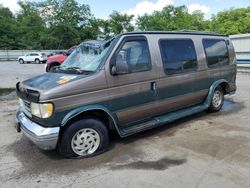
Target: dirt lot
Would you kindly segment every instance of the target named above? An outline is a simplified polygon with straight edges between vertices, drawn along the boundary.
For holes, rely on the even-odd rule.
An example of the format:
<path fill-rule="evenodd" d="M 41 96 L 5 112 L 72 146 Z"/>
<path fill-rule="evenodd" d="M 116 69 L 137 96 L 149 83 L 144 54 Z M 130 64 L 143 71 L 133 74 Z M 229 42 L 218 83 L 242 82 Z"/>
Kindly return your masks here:
<path fill-rule="evenodd" d="M 195 115 L 172 123 L 165 126 L 148 131 L 123 139 L 113 136 L 109 150 L 101 155 L 92 158 L 84 159 L 64 159 L 59 156 L 53 151 L 45 152 L 40 150 L 14 129 L 15 109 L 16 111 L 18 101 L 13 94 L 0 96 L 0 179 L 1 187 L 115 187 L 191 187 L 250 187 L 250 96 L 250 75 L 244 74 L 238 74 L 237 79 L 238 90 L 236 96 L 232 97 L 227 97 L 222 111 L 218 113 L 210 114 L 203 112 Z"/>

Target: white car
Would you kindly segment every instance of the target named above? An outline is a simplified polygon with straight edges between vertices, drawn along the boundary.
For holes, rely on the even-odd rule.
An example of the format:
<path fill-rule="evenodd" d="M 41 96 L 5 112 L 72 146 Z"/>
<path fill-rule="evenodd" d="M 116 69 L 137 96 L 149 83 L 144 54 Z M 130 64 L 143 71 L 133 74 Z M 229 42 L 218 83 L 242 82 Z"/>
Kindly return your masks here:
<path fill-rule="evenodd" d="M 18 60 L 20 64 L 22 64 L 26 62 L 28 63 L 29 62 L 34 62 L 38 64 L 41 63 L 46 63 L 46 62 L 48 58 L 46 54 L 45 53 L 33 52 L 28 54 L 27 54 L 24 56 L 22 56 L 18 57 Z"/>

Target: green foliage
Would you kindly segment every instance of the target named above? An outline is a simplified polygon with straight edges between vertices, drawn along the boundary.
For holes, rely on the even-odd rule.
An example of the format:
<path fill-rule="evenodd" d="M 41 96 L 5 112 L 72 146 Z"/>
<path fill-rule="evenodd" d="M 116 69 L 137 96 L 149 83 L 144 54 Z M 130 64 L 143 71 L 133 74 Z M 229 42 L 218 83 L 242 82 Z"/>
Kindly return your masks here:
<path fill-rule="evenodd" d="M 0 7 L 0 49 L 67 49 L 70 47 L 86 40 L 101 39 L 107 39 L 124 32 L 133 31 L 136 29 L 145 30 L 189 30 L 210 31 L 228 35 L 242 33 L 250 33 L 250 7 L 237 9 L 232 9 L 218 13 L 208 20 L 204 20 L 204 15 L 198 11 L 190 14 L 185 6 L 175 7 L 171 5 L 164 7 L 162 11 L 155 11 L 152 15 L 146 14 L 140 16 L 135 19 L 133 15 L 124 14 L 114 11 L 109 15 L 108 19 L 97 19 L 92 14 L 89 6 L 84 4 L 79 3 L 75 0 L 43 0 L 32 2 L 24 0 L 20 0 L 18 3 L 22 9 L 15 15 L 7 8 Z"/>
<path fill-rule="evenodd" d="M 111 29 L 111 32 L 115 35 L 125 32 L 133 31 L 134 29 L 134 27 L 131 22 L 134 16 L 133 15 L 121 14 L 119 12 L 115 11 L 108 17 L 110 17 L 108 21 L 110 25 Z"/>
<path fill-rule="evenodd" d="M 250 33 L 250 7 L 247 8 L 231 9 L 227 11 L 221 12 L 220 12 L 216 15 L 212 17 L 210 25 L 210 30 L 220 33 L 228 35 L 233 34 Z"/>
<path fill-rule="evenodd" d="M 42 49 L 42 47 L 40 41 L 42 33 L 46 30 L 45 24 L 39 14 L 38 7 L 37 7 L 33 4 L 29 2 L 25 2 L 19 1 L 18 3 L 21 8 L 21 11 L 17 14 L 16 18 L 18 35 L 20 36 L 20 41 L 23 47 L 27 49 Z"/>
<path fill-rule="evenodd" d="M 98 20 L 99 28 L 99 37 L 103 39 L 107 39 L 116 35 L 126 32 L 134 31 L 135 28 L 133 24 L 132 25 L 133 18 L 134 16 L 132 15 L 122 14 L 116 11 L 112 11 L 114 12 L 108 16 L 110 17 L 106 20 L 100 19 Z"/>
<path fill-rule="evenodd" d="M 139 29 L 144 30 L 170 30 L 168 31 L 175 30 L 203 30 L 205 29 L 205 25 L 203 23 L 204 19 L 204 15 L 200 12 L 194 12 L 193 14 L 189 14 L 187 9 L 185 6 L 175 7 L 171 5 L 164 7 L 162 11 L 156 11 L 151 15 L 146 14 L 138 17 L 137 22 Z"/>
<path fill-rule="evenodd" d="M 17 25 L 15 18 L 11 12 L 8 8 L 0 8 L 0 21 L 1 25 L 0 30 L 0 49 L 18 49 L 22 47 L 20 43 L 20 39 L 18 38 Z"/>
<path fill-rule="evenodd" d="M 48 39 L 54 41 L 52 44 L 49 40 L 49 45 L 44 47 L 48 49 L 54 48 L 61 49 L 66 49 L 74 45 L 79 43 L 83 40 L 89 38 L 89 34 L 85 35 L 80 31 L 88 30 L 87 28 L 91 25 L 93 17 L 90 11 L 90 7 L 87 5 L 82 4 L 82 5 L 78 4 L 76 0 L 48 0 L 36 5 L 40 8 L 41 12 L 40 14 L 47 26 L 47 30 L 49 30 L 43 38 L 43 40 L 46 41 L 46 36 L 50 35 Z M 44 41 L 44 46 L 46 44 Z"/>

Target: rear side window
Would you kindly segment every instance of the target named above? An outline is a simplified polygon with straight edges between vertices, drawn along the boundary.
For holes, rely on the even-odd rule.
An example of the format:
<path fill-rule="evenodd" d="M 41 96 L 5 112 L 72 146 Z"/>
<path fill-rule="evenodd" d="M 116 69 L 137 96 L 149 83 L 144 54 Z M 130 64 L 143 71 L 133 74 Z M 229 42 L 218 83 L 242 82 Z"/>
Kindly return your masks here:
<path fill-rule="evenodd" d="M 227 46 L 225 40 L 217 39 L 203 39 L 203 45 L 205 50 L 208 67 L 211 68 L 215 67 L 222 66 L 229 64 L 229 59 Z"/>
<path fill-rule="evenodd" d="M 165 73 L 169 74 L 173 74 L 186 72 L 196 70 L 197 66 L 197 59 L 194 45 L 192 40 L 190 39 L 161 39 L 159 43 L 163 65 Z"/>
<path fill-rule="evenodd" d="M 35 53 L 31 53 L 30 56 L 39 56 L 39 54 Z"/>

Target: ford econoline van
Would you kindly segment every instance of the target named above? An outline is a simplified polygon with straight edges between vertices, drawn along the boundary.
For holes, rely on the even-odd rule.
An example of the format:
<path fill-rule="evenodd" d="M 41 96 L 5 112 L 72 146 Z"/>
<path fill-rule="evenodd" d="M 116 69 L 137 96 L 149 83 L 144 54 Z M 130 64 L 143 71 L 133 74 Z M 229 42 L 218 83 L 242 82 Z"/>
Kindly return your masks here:
<path fill-rule="evenodd" d="M 146 32 L 132 32 L 119 35 L 95 47 L 89 43 L 83 43 L 73 52 L 61 66 L 53 71 L 30 79 L 17 84 L 16 89 L 17 94 L 20 99 L 20 107 L 17 113 L 18 128 L 33 142 L 42 149 L 47 150 L 56 149 L 62 155 L 66 157 L 85 157 L 101 153 L 108 147 L 110 131 L 115 131 L 122 137 L 163 125 L 183 117 L 205 110 L 216 112 L 222 108 L 225 95 L 230 95 L 236 92 L 236 61 L 234 49 L 231 41 L 227 36 L 211 33 L 180 31 L 163 32 L 150 31 Z"/>

